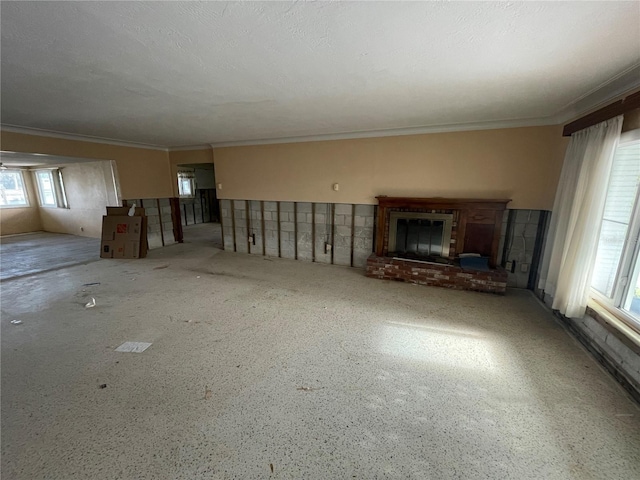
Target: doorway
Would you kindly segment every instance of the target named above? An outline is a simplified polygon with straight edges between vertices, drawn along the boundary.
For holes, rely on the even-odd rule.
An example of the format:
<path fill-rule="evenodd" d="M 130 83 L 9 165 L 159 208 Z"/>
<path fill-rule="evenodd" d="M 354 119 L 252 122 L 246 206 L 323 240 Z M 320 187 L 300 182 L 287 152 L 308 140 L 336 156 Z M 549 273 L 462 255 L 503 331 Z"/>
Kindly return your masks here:
<path fill-rule="evenodd" d="M 178 165 L 178 189 L 181 221 L 183 230 L 183 238 L 185 243 L 207 243 L 222 249 L 222 237 L 220 221 L 220 208 L 216 193 L 214 163 L 203 163 L 201 164 L 188 164 Z"/>

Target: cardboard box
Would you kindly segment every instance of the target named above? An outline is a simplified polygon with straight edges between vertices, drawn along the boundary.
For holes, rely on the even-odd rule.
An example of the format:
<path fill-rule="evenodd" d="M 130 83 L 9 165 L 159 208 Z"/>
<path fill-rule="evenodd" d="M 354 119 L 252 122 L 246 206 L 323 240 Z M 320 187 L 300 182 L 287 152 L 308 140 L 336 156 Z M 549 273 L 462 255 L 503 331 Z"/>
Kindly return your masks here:
<path fill-rule="evenodd" d="M 146 233 L 147 221 L 143 208 L 135 208 L 135 216 L 128 216 L 129 207 L 107 207 L 107 215 L 103 217 L 101 249 L 100 254 L 101 258 L 141 258 L 147 255 L 147 237 Z"/>
<path fill-rule="evenodd" d="M 134 217 L 124 216 L 103 216 L 103 222 L 102 239 L 105 240 L 140 240 L 142 229 L 142 217 L 132 216 Z"/>
<path fill-rule="evenodd" d="M 142 226 L 142 235 L 140 241 L 140 251 L 139 258 L 146 258 L 148 250 L 147 229 L 148 223 L 144 207 L 136 207 L 134 211 L 134 216 L 138 216 L 142 217 L 143 221 Z M 125 207 L 107 206 L 107 216 L 127 216 L 130 209 L 130 207 Z"/>
<path fill-rule="evenodd" d="M 125 241 L 121 240 L 107 241 L 102 240 L 101 249 L 101 258 L 139 258 L 140 244 L 138 241 Z"/>
<path fill-rule="evenodd" d="M 107 212 L 107 216 L 128 216 L 128 213 L 131 207 L 123 207 L 107 206 L 106 208 Z M 134 212 L 134 216 L 145 216 L 145 209 L 141 207 L 136 207 Z"/>

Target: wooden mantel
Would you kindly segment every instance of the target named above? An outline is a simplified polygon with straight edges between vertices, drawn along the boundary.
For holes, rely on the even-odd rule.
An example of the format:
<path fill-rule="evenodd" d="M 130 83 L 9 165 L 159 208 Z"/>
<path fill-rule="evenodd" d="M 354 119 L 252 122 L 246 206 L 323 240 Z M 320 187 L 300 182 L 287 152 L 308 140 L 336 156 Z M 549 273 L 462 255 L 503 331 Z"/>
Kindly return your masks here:
<path fill-rule="evenodd" d="M 377 218 L 376 245 L 376 256 L 388 256 L 388 235 L 390 211 L 429 211 L 434 210 L 451 212 L 456 215 L 455 245 L 451 251 L 453 256 L 463 253 L 479 253 L 489 257 L 489 264 L 492 268 L 496 267 L 502 223 L 503 213 L 511 199 L 479 199 L 399 197 L 377 196 L 379 206 Z"/>

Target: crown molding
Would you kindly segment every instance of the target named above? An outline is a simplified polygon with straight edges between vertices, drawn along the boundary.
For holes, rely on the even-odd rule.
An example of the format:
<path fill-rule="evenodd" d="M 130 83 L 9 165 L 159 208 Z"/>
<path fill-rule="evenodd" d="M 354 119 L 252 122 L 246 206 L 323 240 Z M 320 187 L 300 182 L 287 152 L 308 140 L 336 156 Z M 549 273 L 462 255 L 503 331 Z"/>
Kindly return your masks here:
<path fill-rule="evenodd" d="M 320 141 L 340 140 L 383 137 L 417 135 L 435 133 L 446 133 L 462 131 L 484 130 L 554 125 L 556 124 L 554 117 L 543 117 L 539 118 L 507 120 L 433 126 L 424 126 L 379 130 L 362 131 L 306 136 L 289 137 L 212 143 L 211 148 L 259 145 L 291 143 L 298 143 Z"/>
<path fill-rule="evenodd" d="M 554 116 L 557 120 L 557 124 L 562 124 L 572 121 L 622 98 L 640 89 L 640 64 L 636 64 L 629 68 L 586 93 L 559 109 Z"/>
<path fill-rule="evenodd" d="M 27 127 L 5 124 L 0 124 L 0 131 L 45 137 L 104 144 L 118 146 L 146 149 L 158 150 L 167 152 L 168 148 L 164 146 L 125 141 L 79 134 L 73 134 L 49 130 Z"/>
<path fill-rule="evenodd" d="M 211 144 L 203 144 L 199 145 L 180 146 L 176 147 L 168 147 L 168 152 L 185 151 L 208 150 L 212 148 Z"/>
<path fill-rule="evenodd" d="M 529 119 L 519 119 L 444 125 L 422 126 L 401 128 L 337 133 L 302 136 L 244 140 L 172 147 L 123 141 L 77 134 L 73 134 L 4 124 L 0 125 L 2 131 L 47 137 L 128 147 L 159 150 L 167 152 L 190 151 L 226 147 L 308 142 L 398 136 L 418 135 L 422 134 L 495 129 L 553 125 L 560 123 L 553 116 Z"/>

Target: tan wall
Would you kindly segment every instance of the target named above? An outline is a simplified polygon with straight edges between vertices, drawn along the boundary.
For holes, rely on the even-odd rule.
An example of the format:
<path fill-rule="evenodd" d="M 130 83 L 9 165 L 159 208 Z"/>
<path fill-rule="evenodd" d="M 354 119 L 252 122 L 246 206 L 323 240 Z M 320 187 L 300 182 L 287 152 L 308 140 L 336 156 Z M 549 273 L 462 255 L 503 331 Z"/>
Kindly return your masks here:
<path fill-rule="evenodd" d="M 37 153 L 102 160 L 112 160 L 116 162 L 122 198 L 165 198 L 173 196 L 174 192 L 168 151 L 129 147 L 32 135 L 1 131 L 1 150 L 21 152 Z"/>
<path fill-rule="evenodd" d="M 205 148 L 203 149 L 176 151 L 169 152 L 169 156 L 171 168 L 171 174 L 173 190 L 173 197 L 179 197 L 178 191 L 177 180 L 178 165 L 185 165 L 207 163 L 213 163 L 213 153 L 211 148 Z"/>
<path fill-rule="evenodd" d="M 177 165 L 215 162 L 216 181 L 224 186 L 218 193 L 218 198 L 302 201 L 374 204 L 376 195 L 511 198 L 510 208 L 551 209 L 567 142 L 561 135 L 562 126 L 548 126 L 404 136 L 222 148 L 167 152 L 6 132 L 2 132 L 2 149 L 6 150 L 112 160 L 116 161 L 122 198 L 163 198 L 177 196 Z M 339 183 L 341 189 L 336 193 L 332 189 L 333 183 Z"/>
<path fill-rule="evenodd" d="M 215 180 L 215 175 L 214 170 L 209 169 L 195 168 L 194 172 L 196 179 L 197 189 L 216 189 Z"/>
<path fill-rule="evenodd" d="M 635 109 L 625 114 L 622 128 L 622 132 L 638 129 L 640 128 L 640 109 Z"/>
<path fill-rule="evenodd" d="M 214 148 L 216 182 L 223 185 L 217 197 L 227 199 L 248 199 L 373 204 L 377 195 L 402 196 L 488 198 L 511 198 L 510 208 L 551 210 L 568 139 L 561 137 L 562 126 L 547 126 L 390 137 L 236 147 Z M 339 183 L 339 192 L 332 191 L 333 183 Z"/>
<path fill-rule="evenodd" d="M 69 207 L 68 209 L 47 207 L 41 207 L 40 212 L 43 229 L 50 232 L 64 233 L 97 238 L 101 237 L 102 216 L 106 214 L 106 205 L 117 205 L 116 194 L 112 178 L 110 162 L 106 161 L 99 162 L 77 163 L 61 166 L 64 184 Z"/>
<path fill-rule="evenodd" d="M 11 207 L 0 209 L 0 235 L 8 235 L 33 232 L 43 230 L 41 219 L 38 206 L 38 198 L 34 188 L 34 185 L 31 173 L 25 170 L 23 176 L 29 202 L 29 206 L 16 208 Z"/>

